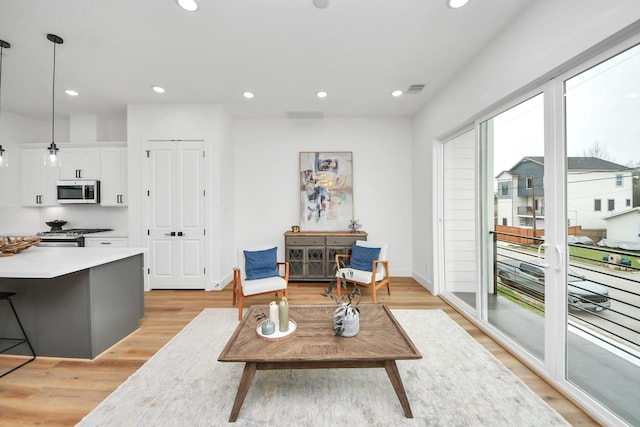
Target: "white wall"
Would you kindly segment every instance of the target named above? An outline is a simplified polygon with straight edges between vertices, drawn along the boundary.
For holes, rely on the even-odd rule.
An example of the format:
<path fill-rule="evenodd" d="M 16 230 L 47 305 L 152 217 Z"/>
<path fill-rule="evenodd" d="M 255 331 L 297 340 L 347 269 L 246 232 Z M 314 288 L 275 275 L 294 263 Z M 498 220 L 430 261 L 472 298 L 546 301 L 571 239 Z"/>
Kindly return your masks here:
<path fill-rule="evenodd" d="M 236 263 L 236 253 L 233 249 L 236 236 L 235 232 L 236 226 L 235 203 L 236 195 L 231 181 L 235 175 L 235 171 L 238 167 L 232 142 L 232 132 L 233 122 L 231 116 L 221 109 L 218 119 L 216 141 L 222 141 L 219 145 L 217 155 L 209 160 L 211 166 L 212 164 L 210 179 L 219 194 L 217 201 L 219 208 L 215 210 L 213 206 L 209 209 L 215 213 L 213 228 L 215 235 L 220 236 L 222 244 L 211 242 L 211 253 L 215 255 L 213 262 L 217 264 L 216 269 L 220 271 L 219 278 L 212 286 L 216 289 L 221 289 L 232 280 L 232 270 Z"/>
<path fill-rule="evenodd" d="M 410 226 L 412 209 L 411 152 L 412 133 L 410 120 L 398 118 L 380 119 L 331 119 L 309 120 L 267 119 L 235 119 L 233 128 L 236 169 L 234 181 L 236 197 L 236 242 L 239 248 L 270 241 L 279 245 L 279 257 L 284 259 L 284 233 L 299 222 L 299 151 L 349 151 L 353 152 L 354 198 L 354 218 L 361 221 L 370 241 L 388 242 L 389 247 L 390 273 L 395 276 L 411 276 L 411 250 L 413 234 Z"/>
<path fill-rule="evenodd" d="M 461 127 L 488 110 L 492 106 L 545 76 L 597 44 L 637 21 L 640 16 L 640 3 L 636 0 L 612 0 L 604 2 L 599 0 L 537 0 L 526 11 L 510 24 L 490 46 L 483 50 L 427 105 L 416 115 L 414 123 L 413 164 L 414 201 L 413 222 L 414 239 L 413 252 L 414 277 L 434 292 L 439 292 L 439 283 L 433 283 L 434 271 L 430 264 L 435 256 L 432 243 L 434 232 L 433 198 L 437 189 L 433 188 L 434 179 L 430 168 L 422 167 L 434 163 L 434 142 Z"/>

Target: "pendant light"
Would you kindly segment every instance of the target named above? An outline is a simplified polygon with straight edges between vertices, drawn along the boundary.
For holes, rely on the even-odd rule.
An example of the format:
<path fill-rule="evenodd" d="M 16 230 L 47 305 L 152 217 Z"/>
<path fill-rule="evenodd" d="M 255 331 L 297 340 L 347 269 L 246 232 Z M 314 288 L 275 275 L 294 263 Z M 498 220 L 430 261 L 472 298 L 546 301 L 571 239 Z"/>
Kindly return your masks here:
<path fill-rule="evenodd" d="M 1 111 L 1 99 L 2 67 L 3 52 L 5 48 L 10 48 L 10 43 L 0 39 L 0 113 Z M 0 168 L 8 167 L 8 159 L 5 151 L 0 143 Z"/>
<path fill-rule="evenodd" d="M 48 154 L 45 159 L 45 164 L 52 167 L 59 167 L 60 163 L 60 160 L 58 152 L 59 150 L 55 143 L 55 82 L 56 58 L 55 54 L 56 50 L 56 44 L 63 44 L 63 39 L 54 34 L 47 34 L 47 39 L 53 43 L 53 58 L 52 89 L 52 129 L 51 144 L 47 148 Z"/>

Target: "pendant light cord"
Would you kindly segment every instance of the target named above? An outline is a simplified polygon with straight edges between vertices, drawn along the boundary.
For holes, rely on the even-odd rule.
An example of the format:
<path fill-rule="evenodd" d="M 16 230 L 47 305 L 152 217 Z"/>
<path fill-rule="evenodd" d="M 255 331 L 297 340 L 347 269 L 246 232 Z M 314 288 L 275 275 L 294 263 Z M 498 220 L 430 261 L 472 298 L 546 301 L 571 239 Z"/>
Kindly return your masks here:
<path fill-rule="evenodd" d="M 2 84 L 2 72 L 4 49 L 6 48 L 10 48 L 11 44 L 3 40 L 0 40 L 0 115 L 2 110 L 1 94 Z M 0 167 L 7 167 L 6 159 L 4 159 L 4 153 L 5 151 L 0 143 Z"/>
<path fill-rule="evenodd" d="M 5 48 L 9 48 L 11 47 L 10 43 L 9 43 L 4 40 L 0 40 L 0 112 L 1 114 L 2 107 L 1 103 L 2 97 L 1 98 L 2 80 L 2 74 L 3 62 L 2 64 L 4 54 L 4 50 Z"/>
<path fill-rule="evenodd" d="M 54 34 L 47 34 L 47 39 L 54 44 L 53 55 L 52 89 L 52 121 L 51 126 L 52 132 L 51 139 L 51 143 L 49 147 L 50 155 L 55 159 L 58 150 L 55 144 L 55 92 L 56 70 L 56 44 L 63 44 L 63 39 L 58 36 Z M 52 160 L 52 164 L 56 162 L 55 160 Z"/>
<path fill-rule="evenodd" d="M 53 58 L 53 71 L 52 76 L 53 74 L 52 95 L 52 143 L 54 143 L 55 137 L 54 139 L 55 133 L 55 83 L 56 61 L 56 44 L 54 41 Z"/>
<path fill-rule="evenodd" d="M 1 102 L 2 98 L 2 65 L 3 57 L 4 45 L 1 45 L 0 48 L 0 114 L 1 116 L 2 106 Z"/>

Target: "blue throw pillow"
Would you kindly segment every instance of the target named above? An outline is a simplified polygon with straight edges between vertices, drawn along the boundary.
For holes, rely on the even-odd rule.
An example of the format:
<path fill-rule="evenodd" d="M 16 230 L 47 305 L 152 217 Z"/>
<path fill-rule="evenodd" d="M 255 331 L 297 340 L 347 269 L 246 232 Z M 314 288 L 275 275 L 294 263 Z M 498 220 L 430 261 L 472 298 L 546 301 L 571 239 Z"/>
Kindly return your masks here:
<path fill-rule="evenodd" d="M 360 246 L 355 244 L 352 247 L 352 252 L 349 267 L 354 269 L 366 271 L 372 271 L 372 265 L 373 261 L 377 260 L 379 256 L 381 248 L 376 248 Z"/>
<path fill-rule="evenodd" d="M 277 248 L 275 247 L 270 249 L 257 251 L 243 251 L 245 256 L 245 269 L 247 277 L 247 280 L 253 280 L 278 276 L 277 257 Z"/>

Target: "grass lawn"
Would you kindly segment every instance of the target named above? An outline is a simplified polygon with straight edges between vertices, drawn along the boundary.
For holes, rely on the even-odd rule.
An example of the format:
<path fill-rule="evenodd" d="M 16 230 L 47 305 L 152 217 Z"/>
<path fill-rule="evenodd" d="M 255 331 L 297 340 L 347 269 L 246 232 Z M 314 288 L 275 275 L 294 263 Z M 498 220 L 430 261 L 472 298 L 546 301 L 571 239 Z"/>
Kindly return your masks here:
<path fill-rule="evenodd" d="M 570 258 L 571 261 L 598 265 L 602 263 L 604 255 L 609 255 L 609 253 L 606 249 L 598 247 L 590 248 L 569 246 Z M 626 251 L 626 254 L 622 257 L 631 259 L 631 267 L 638 269 L 640 269 L 640 264 L 639 260 L 640 256 L 640 252 L 630 251 Z"/>
<path fill-rule="evenodd" d="M 518 305 L 528 309 L 533 312 L 542 316 L 544 315 L 544 303 L 537 300 L 526 295 L 524 295 L 509 287 L 499 283 L 498 286 L 498 294 L 503 297 L 513 302 Z"/>

